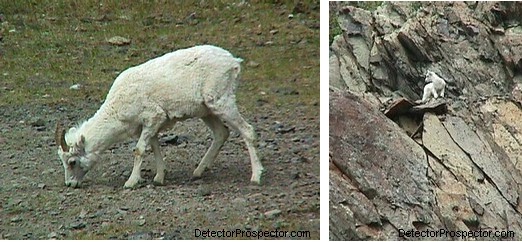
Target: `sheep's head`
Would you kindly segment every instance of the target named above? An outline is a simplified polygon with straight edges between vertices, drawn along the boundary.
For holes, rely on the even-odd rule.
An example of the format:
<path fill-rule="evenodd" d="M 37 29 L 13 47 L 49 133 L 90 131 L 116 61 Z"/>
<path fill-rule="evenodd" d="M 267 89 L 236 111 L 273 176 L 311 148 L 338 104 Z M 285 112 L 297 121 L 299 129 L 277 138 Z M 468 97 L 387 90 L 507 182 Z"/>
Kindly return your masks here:
<path fill-rule="evenodd" d="M 432 82 L 432 78 L 430 77 L 435 76 L 437 75 L 433 72 L 429 70 L 428 69 L 425 75 L 425 82 L 427 83 Z"/>
<path fill-rule="evenodd" d="M 87 154 L 85 150 L 85 138 L 82 134 L 75 140 L 69 140 L 69 145 L 66 141 L 65 134 L 65 130 L 58 123 L 55 136 L 58 147 L 58 153 L 63 165 L 65 173 L 65 185 L 76 188 L 80 186 L 84 176 L 90 169 L 97 156 L 94 154 Z M 78 129 L 73 127 L 74 128 L 69 129 L 68 133 L 75 133 Z M 75 135 L 68 135 L 68 137 L 78 137 Z"/>

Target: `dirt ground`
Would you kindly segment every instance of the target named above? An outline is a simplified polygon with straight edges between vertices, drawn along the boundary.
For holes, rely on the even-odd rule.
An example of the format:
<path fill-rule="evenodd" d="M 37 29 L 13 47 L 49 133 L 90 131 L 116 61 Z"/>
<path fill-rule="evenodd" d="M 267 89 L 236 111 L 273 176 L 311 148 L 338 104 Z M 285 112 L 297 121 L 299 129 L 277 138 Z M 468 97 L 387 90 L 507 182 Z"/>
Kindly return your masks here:
<path fill-rule="evenodd" d="M 9 22 L 0 45 L 0 53 L 4 59 L 0 61 L 0 80 L 0 152 L 0 239 L 203 239 L 201 230 L 244 232 L 230 238 L 257 239 L 248 236 L 255 231 L 295 231 L 299 237 L 276 237 L 280 239 L 319 239 L 319 43 L 319 29 L 310 25 L 310 19 L 319 18 L 318 2 L 316 8 L 298 9 L 294 6 L 278 4 L 273 6 L 287 20 L 289 14 L 307 21 L 298 22 L 299 28 L 280 29 L 278 34 L 300 35 L 297 31 L 306 31 L 316 37 L 303 37 L 307 41 L 280 43 L 275 40 L 273 46 L 259 46 L 255 39 L 233 44 L 246 60 L 243 66 L 245 74 L 238 91 L 239 105 L 244 116 L 255 128 L 258 134 L 258 150 L 266 170 L 261 186 L 250 184 L 251 168 L 246 147 L 236 132 L 232 132 L 215 162 L 206 171 L 201 179 L 192 180 L 191 175 L 212 140 L 211 134 L 201 120 L 188 120 L 161 134 L 161 148 L 167 162 L 166 186 L 152 185 L 155 169 L 150 149 L 142 167 L 142 176 L 146 181 L 137 189 L 129 190 L 122 188 L 132 169 L 132 150 L 135 140 L 115 145 L 105 152 L 96 167 L 87 174 L 83 186 L 77 190 L 64 186 L 64 171 L 57 155 L 57 147 L 54 141 L 54 127 L 59 120 L 78 122 L 91 116 L 98 109 L 116 74 L 114 73 L 148 58 L 155 53 L 138 54 L 137 60 L 111 65 L 105 70 L 100 67 L 82 70 L 83 64 L 61 66 L 66 74 L 74 66 L 76 72 L 67 79 L 44 71 L 46 63 L 54 60 L 39 60 L 21 67 L 12 48 L 20 48 L 26 40 L 21 32 L 26 28 L 29 36 L 30 23 L 39 24 L 43 22 L 61 23 L 61 18 L 77 18 L 60 15 L 40 19 L 29 16 L 24 21 L 24 13 L 0 12 L 4 23 Z M 269 60 L 258 54 L 254 62 L 249 62 L 249 51 L 259 47 L 274 57 L 283 49 L 291 54 L 300 50 L 294 69 L 282 66 L 290 72 L 303 71 L 295 75 L 270 73 Z M 143 39 L 134 44 L 137 51 L 102 45 L 108 54 L 102 62 L 107 66 L 107 59 L 121 59 L 121 52 L 132 58 L 135 53 L 148 49 Z M 76 45 L 76 53 L 93 58 L 88 52 L 99 49 L 95 45 Z M 79 82 L 84 86 L 78 90 L 70 90 L 69 85 Z M 244 23 L 255 27 L 257 23 L 242 15 Z M 32 68 L 40 69 L 39 74 L 25 78 Z M 80 25 L 90 26 L 94 23 L 79 21 Z M 204 23 L 204 18 L 199 15 L 200 24 Z M 38 86 L 47 88 L 39 93 Z M 128 29 L 138 34 L 139 29 Z M 225 237 L 210 237 L 216 239 L 228 239 Z M 272 28 L 278 20 L 274 18 Z M 256 8 L 270 8 L 263 5 Z M 91 75 L 83 81 L 84 75 Z M 117 19 L 107 24 L 117 23 Z"/>

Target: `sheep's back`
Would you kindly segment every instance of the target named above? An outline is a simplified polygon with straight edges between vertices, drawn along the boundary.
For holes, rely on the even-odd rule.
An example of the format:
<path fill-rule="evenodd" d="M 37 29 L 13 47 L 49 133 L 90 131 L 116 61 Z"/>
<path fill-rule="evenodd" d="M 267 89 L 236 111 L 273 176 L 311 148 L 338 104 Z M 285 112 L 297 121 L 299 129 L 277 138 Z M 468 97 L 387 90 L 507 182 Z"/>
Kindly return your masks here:
<path fill-rule="evenodd" d="M 240 70 L 240 59 L 234 58 L 229 52 L 218 47 L 210 46 L 198 46 L 175 51 L 130 68 L 121 73 L 114 82 L 105 100 L 109 102 L 120 110 L 124 110 L 132 116 L 138 115 L 145 110 L 150 110 L 151 106 L 159 107 L 166 112 L 169 117 L 174 118 L 198 117 L 203 116 L 208 112 L 205 105 L 206 100 L 218 99 L 223 96 L 233 93 L 237 85 L 237 76 Z"/>

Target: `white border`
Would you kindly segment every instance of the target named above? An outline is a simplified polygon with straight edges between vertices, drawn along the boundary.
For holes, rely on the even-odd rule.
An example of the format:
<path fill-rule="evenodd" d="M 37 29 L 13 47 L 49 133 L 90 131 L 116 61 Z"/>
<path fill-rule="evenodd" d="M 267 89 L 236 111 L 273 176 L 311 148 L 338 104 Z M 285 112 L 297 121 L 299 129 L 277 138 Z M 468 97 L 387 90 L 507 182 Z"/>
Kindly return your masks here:
<path fill-rule="evenodd" d="M 320 4 L 320 81 L 320 237 L 321 241 L 329 241 L 329 162 L 329 96 L 329 17 L 329 1 L 321 1 Z"/>

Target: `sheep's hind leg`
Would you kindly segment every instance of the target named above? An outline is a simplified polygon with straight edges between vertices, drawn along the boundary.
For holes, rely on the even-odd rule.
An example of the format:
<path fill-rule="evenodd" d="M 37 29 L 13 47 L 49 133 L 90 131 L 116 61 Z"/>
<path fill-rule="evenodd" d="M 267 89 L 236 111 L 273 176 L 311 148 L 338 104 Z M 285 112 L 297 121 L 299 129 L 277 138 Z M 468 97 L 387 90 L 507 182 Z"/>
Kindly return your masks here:
<path fill-rule="evenodd" d="M 211 130 L 213 133 L 213 140 L 210 147 L 193 173 L 193 178 L 200 178 L 205 169 L 211 163 L 215 160 L 218 154 L 224 143 L 227 139 L 229 135 L 229 131 L 223 123 L 217 116 L 213 115 L 208 116 L 201 118 L 205 123 Z"/>
<path fill-rule="evenodd" d="M 261 177 L 264 169 L 257 155 L 257 152 L 255 146 L 256 138 L 256 134 L 254 128 L 244 120 L 238 110 L 234 99 L 225 99 L 225 103 L 221 103 L 221 105 L 214 105 L 210 108 L 214 111 L 217 116 L 221 118 L 225 121 L 233 128 L 240 133 L 244 140 L 247 146 L 249 153 L 251 162 L 252 170 L 251 182 L 259 184 L 261 183 Z"/>
<path fill-rule="evenodd" d="M 154 156 L 156 163 L 156 174 L 154 178 L 153 183 L 155 185 L 164 185 L 165 167 L 165 163 L 162 156 L 157 134 L 155 136 L 151 138 L 150 142 L 152 150 L 154 154 Z"/>

